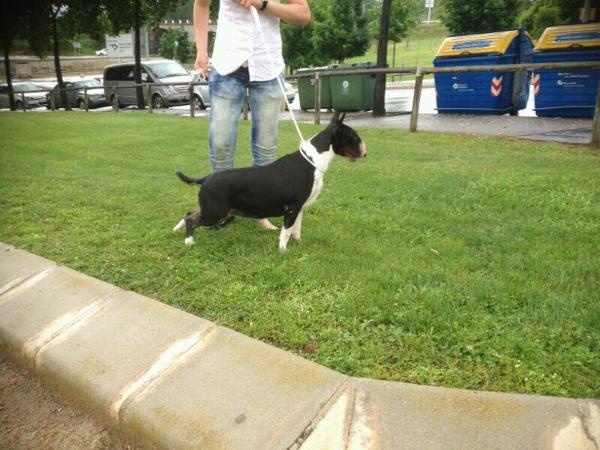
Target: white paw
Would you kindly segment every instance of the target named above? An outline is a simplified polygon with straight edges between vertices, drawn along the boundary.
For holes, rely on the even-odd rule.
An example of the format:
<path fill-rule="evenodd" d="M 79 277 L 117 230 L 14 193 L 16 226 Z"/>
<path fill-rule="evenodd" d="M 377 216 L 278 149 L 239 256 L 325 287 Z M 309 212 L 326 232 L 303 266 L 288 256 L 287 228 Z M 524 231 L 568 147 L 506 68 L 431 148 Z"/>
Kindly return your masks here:
<path fill-rule="evenodd" d="M 185 227 L 185 219 L 182 219 L 181 221 L 177 223 L 177 225 L 173 228 L 173 232 L 175 233 L 179 231 Z"/>
<path fill-rule="evenodd" d="M 281 253 L 282 251 L 282 253 L 287 251 L 287 246 L 281 246 L 280 244 L 279 249 Z"/>
<path fill-rule="evenodd" d="M 191 246 L 195 244 L 195 242 L 192 236 L 185 238 L 184 242 L 186 246 Z"/>
<path fill-rule="evenodd" d="M 301 239 L 301 237 L 300 232 L 295 232 L 291 235 L 298 241 L 302 240 Z"/>

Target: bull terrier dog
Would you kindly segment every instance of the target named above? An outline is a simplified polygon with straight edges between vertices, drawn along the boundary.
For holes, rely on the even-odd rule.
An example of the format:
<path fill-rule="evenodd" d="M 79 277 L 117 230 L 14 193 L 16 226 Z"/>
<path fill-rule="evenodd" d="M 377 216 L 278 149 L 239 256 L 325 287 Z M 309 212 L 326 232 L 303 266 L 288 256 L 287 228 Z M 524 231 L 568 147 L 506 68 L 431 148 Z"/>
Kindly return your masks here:
<path fill-rule="evenodd" d="M 227 225 L 236 216 L 259 219 L 284 216 L 279 239 L 279 250 L 286 251 L 290 236 L 300 241 L 303 210 L 316 201 L 322 189 L 324 175 L 335 156 L 339 155 L 353 162 L 367 156 L 367 147 L 355 131 L 343 123 L 345 113 L 340 117 L 337 111 L 328 126 L 322 131 L 301 145 L 298 151 L 286 155 L 267 165 L 235 169 L 217 172 L 202 178 L 191 178 L 178 171 L 176 174 L 184 183 L 202 185 L 199 194 L 199 209 L 188 213 L 174 228 L 174 233 L 185 228 L 185 245 L 194 245 L 193 232 L 199 226 L 217 229 Z"/>

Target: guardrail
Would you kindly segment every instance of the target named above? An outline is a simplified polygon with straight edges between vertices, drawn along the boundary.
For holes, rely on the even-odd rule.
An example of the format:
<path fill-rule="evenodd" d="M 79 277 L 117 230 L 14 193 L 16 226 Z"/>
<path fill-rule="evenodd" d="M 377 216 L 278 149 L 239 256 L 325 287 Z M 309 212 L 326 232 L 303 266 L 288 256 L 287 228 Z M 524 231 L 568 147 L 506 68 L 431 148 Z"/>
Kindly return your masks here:
<path fill-rule="evenodd" d="M 419 106 L 424 76 L 428 74 L 445 73 L 492 72 L 520 72 L 542 70 L 578 70 L 585 69 L 600 70 L 600 61 L 590 62 L 537 63 L 495 65 L 440 67 L 384 68 L 330 70 L 324 69 L 305 74 L 299 74 L 285 77 L 289 80 L 315 77 L 314 124 L 320 124 L 320 95 L 322 79 L 329 76 L 370 74 L 368 75 L 415 75 L 415 82 L 409 131 L 416 132 L 418 120 Z M 600 148 L 600 88 L 597 95 L 592 131 L 591 147 Z"/>
<path fill-rule="evenodd" d="M 194 87 L 206 85 L 206 82 L 178 82 L 176 83 L 147 83 L 135 84 L 124 86 L 111 86 L 107 87 L 111 90 L 112 105 L 113 111 L 118 112 L 118 91 L 121 89 L 132 89 L 140 87 L 146 88 L 148 113 L 153 113 L 152 96 L 152 87 L 179 86 L 188 86 L 188 94 L 190 101 L 190 116 L 195 118 Z M 85 87 L 78 87 L 54 89 L 55 92 L 84 91 L 84 111 L 89 112 L 89 101 L 88 90 L 104 89 L 105 93 L 107 86 L 89 88 Z M 24 94 L 31 93 L 43 93 L 48 94 L 49 90 L 32 90 L 17 92 L 12 91 L 15 96 L 21 95 L 21 110 L 26 111 L 28 107 L 27 100 Z M 50 102 L 50 107 L 53 111 L 57 109 L 54 101 L 51 95 L 49 102 Z M 110 99 L 105 100 L 110 104 Z"/>
<path fill-rule="evenodd" d="M 322 78 L 330 76 L 367 74 L 372 75 L 415 75 L 415 81 L 409 131 L 416 132 L 418 122 L 419 106 L 424 76 L 428 74 L 445 73 L 494 72 L 520 72 L 542 70 L 578 70 L 585 69 L 600 70 L 600 62 L 596 61 L 589 62 L 534 63 L 470 66 L 440 67 L 375 68 L 366 69 L 316 70 L 312 73 L 291 75 L 285 78 L 289 80 L 298 80 L 304 78 L 315 78 L 314 124 L 320 124 L 320 95 Z M 188 86 L 190 103 L 190 116 L 195 118 L 195 105 L 193 99 L 193 90 L 195 86 L 205 85 L 205 83 L 195 82 L 189 83 L 182 82 L 178 83 L 145 83 L 123 86 L 111 86 L 113 111 L 118 112 L 118 90 L 123 89 L 128 89 L 140 87 L 147 89 L 148 112 L 152 113 L 153 109 L 152 100 L 152 87 L 176 86 L 181 85 Z M 600 149 L 600 88 L 598 90 L 592 128 L 591 146 Z M 27 109 L 25 94 L 36 92 L 49 92 L 46 90 L 16 92 L 21 95 L 23 111 Z M 85 112 L 89 110 L 88 88 L 83 88 L 84 95 Z M 81 91 L 82 88 L 63 88 L 58 91 Z M 245 99 L 243 112 L 245 120 L 247 117 L 247 105 Z M 51 104 L 51 110 L 56 108 Z"/>

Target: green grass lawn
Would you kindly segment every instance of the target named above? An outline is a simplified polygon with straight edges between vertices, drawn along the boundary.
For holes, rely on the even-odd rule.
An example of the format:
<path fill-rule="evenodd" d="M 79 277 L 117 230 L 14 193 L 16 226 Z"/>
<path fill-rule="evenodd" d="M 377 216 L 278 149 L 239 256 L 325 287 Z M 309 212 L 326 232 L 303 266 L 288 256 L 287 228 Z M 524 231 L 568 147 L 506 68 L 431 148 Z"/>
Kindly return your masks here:
<path fill-rule="evenodd" d="M 375 129 L 358 129 L 369 147 L 369 157 L 354 164 L 338 159 L 327 174 L 321 198 L 303 217 L 303 242 L 290 241 L 287 254 L 278 252 L 278 233 L 259 229 L 252 221 L 240 219 L 221 231 L 196 230 L 196 246 L 185 248 L 182 235 L 173 236 L 171 229 L 196 203 L 197 190 L 181 183 L 173 174 L 177 168 L 194 177 L 208 173 L 206 142 L 207 121 L 145 114 L 1 113 L 0 118 L 0 240 L 25 249 L 114 284 L 144 294 L 351 375 L 451 387 L 596 398 L 600 395 L 600 155 L 588 149 L 521 141 Z M 298 147 L 297 137 L 290 122 L 280 124 L 280 154 Z M 238 166 L 249 165 L 249 124 L 241 124 Z M 318 131 L 318 127 L 302 125 L 305 136 Z"/>

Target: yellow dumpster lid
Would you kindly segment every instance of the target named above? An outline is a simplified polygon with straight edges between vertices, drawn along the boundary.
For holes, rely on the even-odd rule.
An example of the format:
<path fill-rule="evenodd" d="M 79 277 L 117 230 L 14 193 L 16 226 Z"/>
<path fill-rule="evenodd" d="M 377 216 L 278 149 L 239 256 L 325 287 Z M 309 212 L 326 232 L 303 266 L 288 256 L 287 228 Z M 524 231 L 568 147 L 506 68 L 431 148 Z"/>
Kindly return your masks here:
<path fill-rule="evenodd" d="M 547 27 L 533 50 L 548 50 L 583 47 L 596 47 L 600 46 L 600 23 L 590 23 L 586 24 L 572 25 L 551 27 Z"/>
<path fill-rule="evenodd" d="M 435 57 L 463 56 L 467 55 L 496 53 L 501 54 L 505 53 L 513 40 L 519 34 L 518 30 L 509 31 L 477 34 L 472 35 L 447 37 L 443 42 Z"/>

